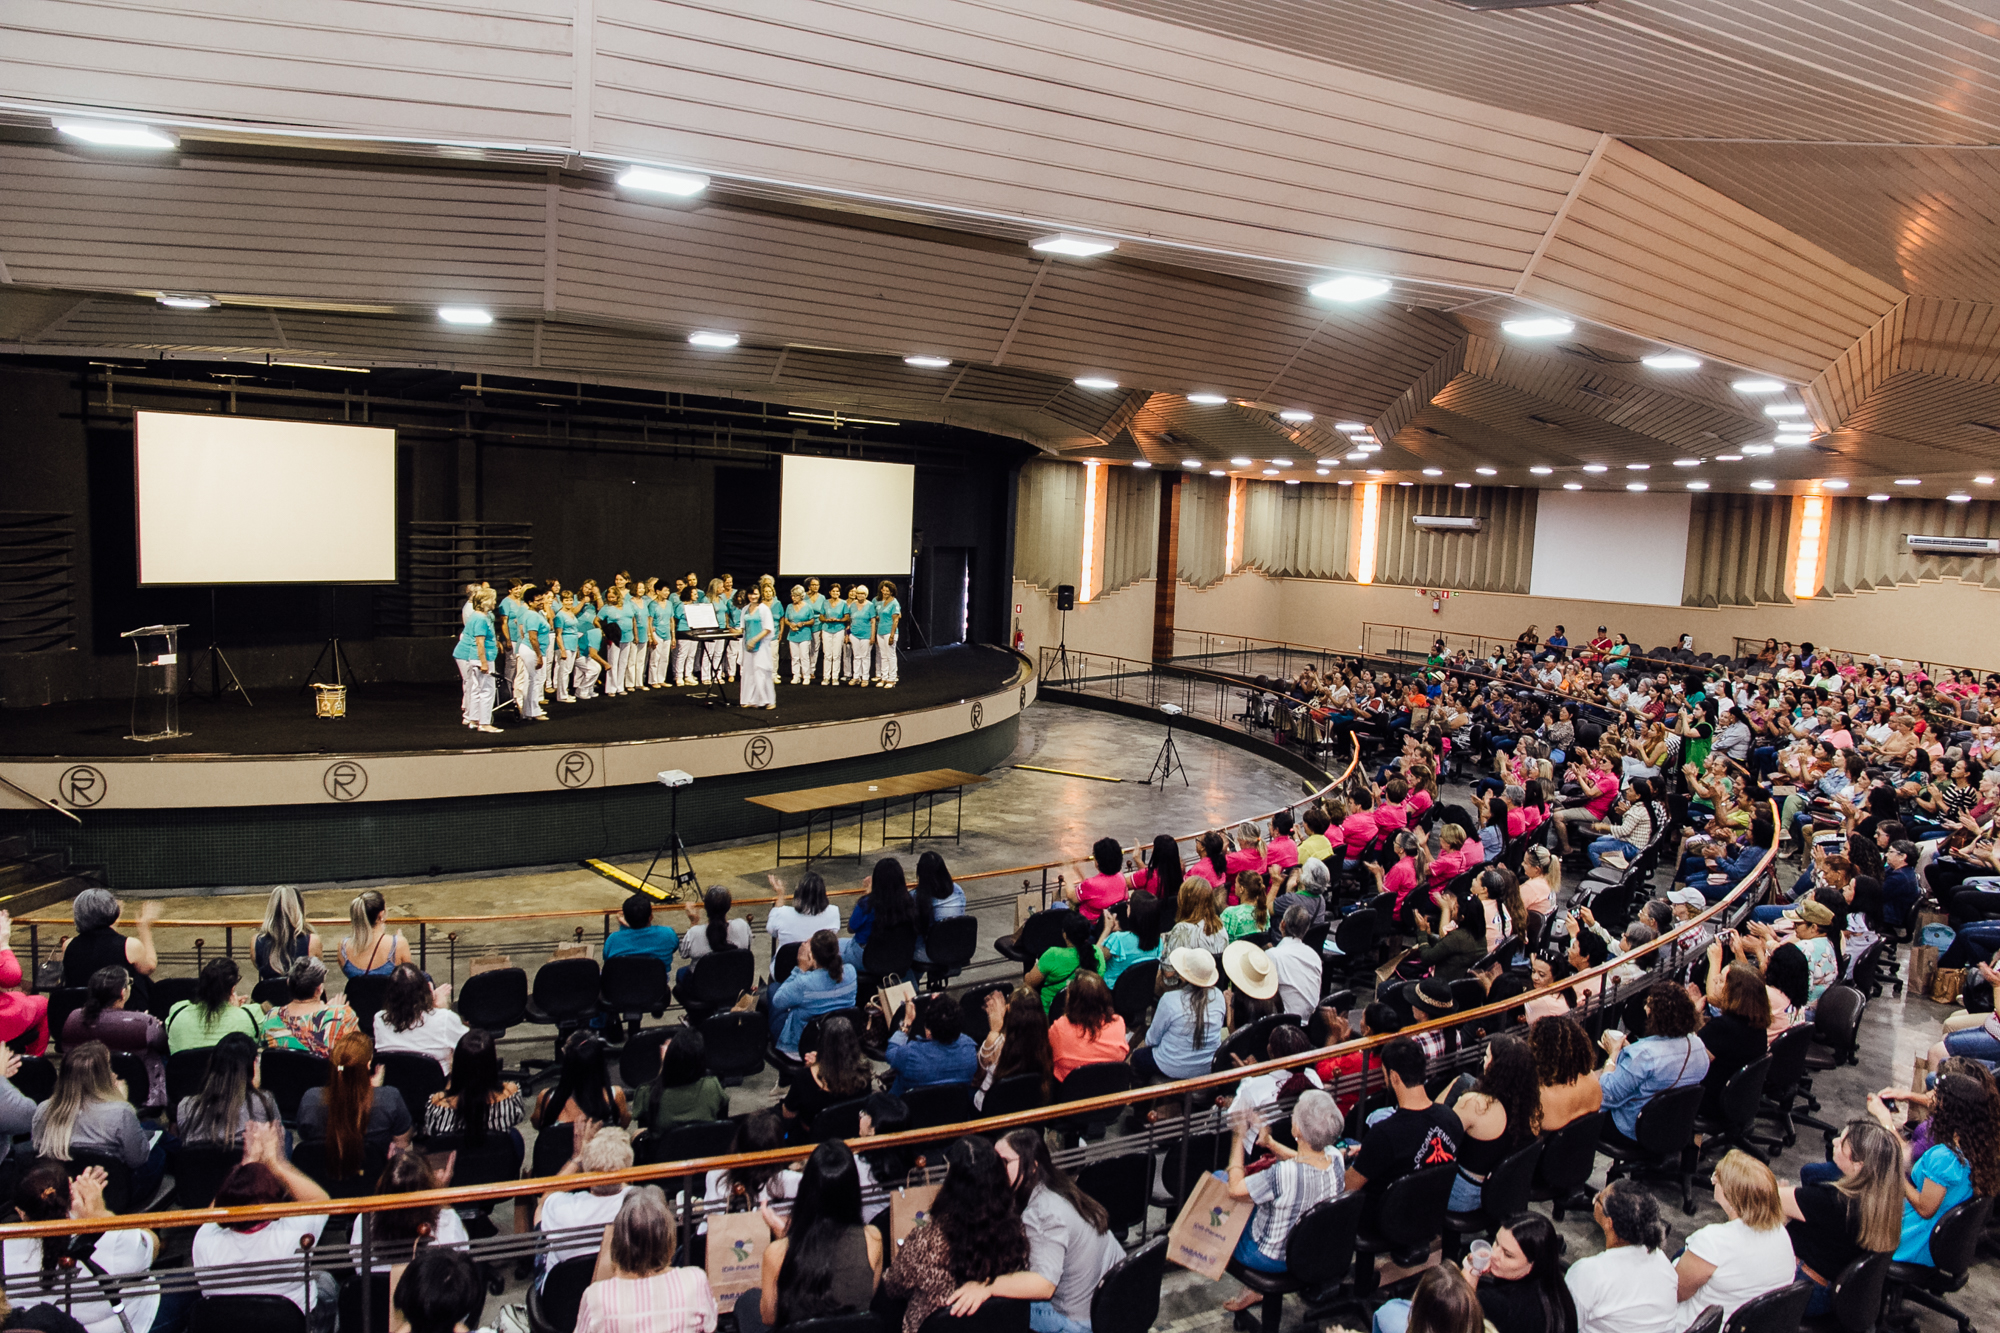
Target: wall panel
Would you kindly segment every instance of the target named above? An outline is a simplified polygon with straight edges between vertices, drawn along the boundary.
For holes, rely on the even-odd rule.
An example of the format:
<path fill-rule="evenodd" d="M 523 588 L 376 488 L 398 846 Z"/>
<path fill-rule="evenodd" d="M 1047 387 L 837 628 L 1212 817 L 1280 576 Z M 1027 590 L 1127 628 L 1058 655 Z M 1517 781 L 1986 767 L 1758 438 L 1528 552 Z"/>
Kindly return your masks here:
<path fill-rule="evenodd" d="M 1078 464 L 1036 459 L 1023 465 L 1019 486 L 1015 551 L 1015 578 L 1046 589 L 1080 583 L 1083 518 L 1084 469 Z"/>
<path fill-rule="evenodd" d="M 1242 563 L 1272 576 L 1351 580 L 1350 558 L 1353 488 L 1311 483 L 1290 486 L 1276 482 L 1254 481 L 1246 484 Z"/>
<path fill-rule="evenodd" d="M 1524 593 L 1528 590 L 1533 553 L 1537 493 L 1534 489 L 1459 488 L 1439 486 L 1384 486 L 1378 509 L 1377 583 L 1483 591 Z M 1416 528 L 1411 521 L 1416 514 L 1449 515 L 1479 515 L 1485 519 L 1483 530 L 1475 534 L 1427 532 Z"/>
<path fill-rule="evenodd" d="M 1938 500 L 1895 500 L 1884 502 L 1839 498 L 1831 501 L 1824 590 L 1836 594 L 1876 591 L 1925 581 L 1958 580 L 2000 590 L 2000 557 L 1958 558 L 1910 553 L 1904 538 L 1909 534 L 2000 539 L 2000 504 L 1986 500 L 1959 504 Z"/>
<path fill-rule="evenodd" d="M 1229 479 L 1190 475 L 1183 480 L 1181 525 L 1178 550 L 1179 578 L 1197 587 L 1208 587 L 1230 572 L 1225 566 L 1225 551 Z M 1240 547 L 1237 560 L 1243 559 Z"/>
<path fill-rule="evenodd" d="M 1157 550 L 1159 480 L 1151 472 L 1129 467 L 1108 465 L 1101 468 L 1100 484 L 1105 490 L 1104 529 L 1102 541 L 1103 561 L 1097 594 L 1114 592 L 1138 580 L 1153 578 Z"/>
<path fill-rule="evenodd" d="M 1788 604 L 1788 558 L 1791 518 L 1790 496 L 1702 493 L 1694 497 L 1689 524 L 1683 605 L 1693 607 L 1751 606 L 1766 603 Z"/>

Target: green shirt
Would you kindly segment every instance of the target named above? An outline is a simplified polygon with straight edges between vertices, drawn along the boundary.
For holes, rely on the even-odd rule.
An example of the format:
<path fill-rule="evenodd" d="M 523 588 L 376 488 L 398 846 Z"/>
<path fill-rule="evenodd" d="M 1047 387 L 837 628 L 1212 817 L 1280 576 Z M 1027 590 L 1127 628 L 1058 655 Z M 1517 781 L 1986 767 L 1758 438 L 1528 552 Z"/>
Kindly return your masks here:
<path fill-rule="evenodd" d="M 1061 993 L 1080 966 L 1079 952 L 1073 947 L 1061 946 L 1045 950 L 1034 966 L 1042 974 L 1043 982 L 1040 991 L 1045 1013 L 1051 1007 L 1056 996 Z M 1098 972 L 1102 974 L 1107 964 L 1102 947 L 1093 946 Z"/>
<path fill-rule="evenodd" d="M 259 1014 L 254 1017 L 251 1008 L 230 1004 L 213 1018 L 196 1001 L 179 1001 L 170 1008 L 165 1024 L 170 1054 L 215 1046 L 223 1036 L 231 1032 L 242 1032 L 262 1047 L 265 1041 Z"/>
<path fill-rule="evenodd" d="M 1270 929 L 1268 923 L 1261 927 L 1256 922 L 1254 904 L 1243 903 L 1228 907 L 1220 915 L 1230 942 Z"/>
<path fill-rule="evenodd" d="M 692 1084 L 670 1087 L 652 1083 L 636 1091 L 632 1108 L 633 1124 L 660 1132 L 682 1124 L 723 1120 L 729 1117 L 729 1095 L 715 1076 L 705 1075 Z"/>

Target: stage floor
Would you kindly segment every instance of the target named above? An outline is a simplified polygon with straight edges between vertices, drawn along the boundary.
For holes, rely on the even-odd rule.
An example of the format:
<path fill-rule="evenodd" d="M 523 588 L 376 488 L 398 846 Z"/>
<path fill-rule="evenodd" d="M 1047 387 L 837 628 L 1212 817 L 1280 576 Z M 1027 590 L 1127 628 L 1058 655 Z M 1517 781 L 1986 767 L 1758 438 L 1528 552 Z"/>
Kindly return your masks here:
<path fill-rule="evenodd" d="M 460 725 L 458 684 L 364 684 L 349 689 L 347 718 L 318 720 L 311 697 L 291 689 L 253 691 L 254 707 L 236 698 L 214 704 L 204 696 L 183 698 L 181 727 L 191 734 L 172 741 L 141 743 L 124 740 L 130 724 L 130 701 L 101 700 L 0 712 L 0 756 L 13 759 L 142 757 L 155 754 L 251 756 L 377 753 L 607 744 L 749 732 L 910 712 L 994 691 L 1020 669 L 1019 657 L 991 646 L 959 645 L 903 655 L 900 684 L 893 688 L 778 684 L 776 711 L 704 706 L 694 698 L 700 688 L 669 688 L 569 704 L 548 703 L 549 722 L 522 722 L 509 708 L 495 715 L 502 734 L 473 733 Z M 724 687 L 732 700 L 737 687 Z"/>

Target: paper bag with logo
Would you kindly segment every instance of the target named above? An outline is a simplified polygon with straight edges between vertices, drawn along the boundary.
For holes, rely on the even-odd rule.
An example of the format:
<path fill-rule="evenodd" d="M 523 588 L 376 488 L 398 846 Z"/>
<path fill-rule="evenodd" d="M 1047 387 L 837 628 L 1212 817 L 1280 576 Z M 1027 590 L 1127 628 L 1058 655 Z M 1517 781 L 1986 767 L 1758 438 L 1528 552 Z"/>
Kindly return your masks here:
<path fill-rule="evenodd" d="M 1958 1004 L 1966 973 L 1966 969 L 1938 967 L 1933 970 L 1929 992 L 1932 1001 L 1940 1004 L 1953 1005 Z"/>
<path fill-rule="evenodd" d="M 762 1259 L 771 1239 L 768 1227 L 758 1212 L 716 1214 L 707 1220 L 706 1273 L 711 1292 L 720 1299 L 760 1286 Z"/>
<path fill-rule="evenodd" d="M 585 942 L 580 941 L 557 946 L 552 953 L 552 961 L 556 961 L 575 958 L 588 958 L 592 956 L 591 946 Z"/>
<path fill-rule="evenodd" d="M 1938 959 L 1938 951 L 1934 946 L 1914 945 L 1910 948 L 1907 966 L 1906 985 L 1909 993 L 1917 995 L 1928 995 Z"/>
<path fill-rule="evenodd" d="M 1015 899 L 1014 920 L 1014 928 L 1017 932 L 1026 921 L 1037 912 L 1044 909 L 1043 899 L 1040 892 L 1031 890 L 1020 893 Z"/>
<path fill-rule="evenodd" d="M 1222 1277 L 1252 1212 L 1252 1202 L 1230 1198 L 1226 1184 L 1203 1172 L 1169 1233 L 1168 1260 L 1213 1281 Z"/>
<path fill-rule="evenodd" d="M 929 1220 L 931 1208 L 940 1188 L 938 1184 L 903 1186 L 894 1191 L 891 1197 L 892 1242 L 899 1246 L 917 1226 Z"/>
<path fill-rule="evenodd" d="M 891 1029 L 895 1026 L 898 1014 L 905 1003 L 914 1001 L 916 994 L 914 984 L 898 981 L 892 982 L 885 978 L 884 983 L 877 993 L 876 1000 Z"/>

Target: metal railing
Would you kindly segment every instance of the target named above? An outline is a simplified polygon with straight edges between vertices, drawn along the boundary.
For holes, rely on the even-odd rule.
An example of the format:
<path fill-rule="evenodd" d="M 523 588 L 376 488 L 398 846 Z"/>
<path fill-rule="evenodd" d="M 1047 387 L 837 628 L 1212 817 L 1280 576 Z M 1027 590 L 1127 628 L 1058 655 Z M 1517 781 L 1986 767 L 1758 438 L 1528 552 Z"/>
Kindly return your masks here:
<path fill-rule="evenodd" d="M 1845 658 L 1859 666 L 1873 665 L 1877 657 L 1885 668 L 1902 671 L 1906 676 L 1919 669 L 1934 680 L 1940 679 L 1946 673 L 1963 672 L 1980 682 L 1988 675 L 2000 673 L 2000 668 L 1970 666 L 1861 650 L 1846 649 L 1815 644 L 1813 648 L 1816 656 L 1831 656 L 1836 659 Z M 1738 637 L 1733 640 L 1733 657 L 1738 658 L 1754 658 L 1765 649 L 1765 639 Z M 1798 645 L 1780 640 L 1777 665 L 1783 665 L 1783 658 L 1797 655 Z"/>

